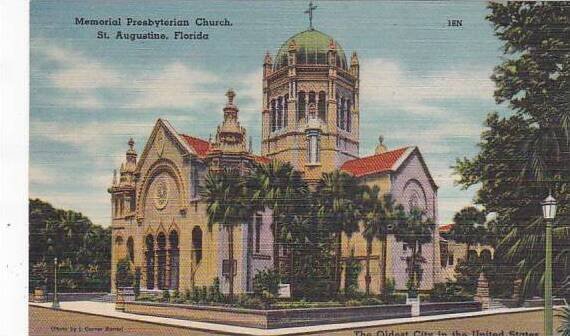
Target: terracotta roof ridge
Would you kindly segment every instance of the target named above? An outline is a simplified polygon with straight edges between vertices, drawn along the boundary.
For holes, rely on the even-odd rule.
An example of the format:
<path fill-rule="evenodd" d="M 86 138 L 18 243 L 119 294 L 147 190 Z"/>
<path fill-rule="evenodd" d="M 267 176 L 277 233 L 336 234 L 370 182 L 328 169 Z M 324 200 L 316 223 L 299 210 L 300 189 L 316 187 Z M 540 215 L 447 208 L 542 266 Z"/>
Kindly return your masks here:
<path fill-rule="evenodd" d="M 369 158 L 378 157 L 383 155 L 387 155 L 397 151 L 403 151 L 416 147 L 414 146 L 409 145 L 407 146 L 399 147 L 394 149 L 388 150 L 385 152 L 380 153 L 376 153 L 369 155 L 351 159 L 345 162 L 346 165 L 346 163 L 360 160 Z"/>

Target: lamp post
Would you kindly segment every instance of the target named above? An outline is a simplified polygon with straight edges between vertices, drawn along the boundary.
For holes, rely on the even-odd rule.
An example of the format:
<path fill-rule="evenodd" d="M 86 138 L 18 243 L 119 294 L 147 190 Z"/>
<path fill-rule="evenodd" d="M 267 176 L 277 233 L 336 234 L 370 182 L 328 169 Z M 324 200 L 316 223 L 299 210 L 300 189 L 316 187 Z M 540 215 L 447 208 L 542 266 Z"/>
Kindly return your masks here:
<path fill-rule="evenodd" d="M 57 295 L 57 278 L 58 264 L 57 257 L 55 257 L 54 260 L 54 291 L 52 304 L 52 308 L 56 308 L 56 309 L 60 308 L 60 307 Z"/>
<path fill-rule="evenodd" d="M 549 192 L 549 196 L 540 204 L 542 205 L 543 217 L 546 223 L 545 265 L 544 284 L 544 302 L 545 306 L 544 311 L 544 328 L 546 336 L 553 336 L 553 318 L 552 295 L 552 223 L 556 215 L 557 203 Z"/>

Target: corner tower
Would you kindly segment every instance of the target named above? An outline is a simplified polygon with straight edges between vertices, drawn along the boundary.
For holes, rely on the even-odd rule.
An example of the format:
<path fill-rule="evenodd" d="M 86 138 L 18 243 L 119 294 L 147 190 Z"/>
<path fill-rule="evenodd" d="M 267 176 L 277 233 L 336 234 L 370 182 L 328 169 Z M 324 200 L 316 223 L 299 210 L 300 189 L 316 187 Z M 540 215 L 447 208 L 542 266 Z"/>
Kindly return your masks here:
<path fill-rule="evenodd" d="M 263 97 L 261 154 L 270 158 L 291 163 L 298 170 L 302 172 L 307 180 L 318 180 L 323 172 L 328 172 L 340 167 L 345 161 L 358 157 L 359 147 L 359 67 L 357 55 L 353 53 L 349 64 L 341 45 L 331 37 L 312 28 L 293 36 L 283 43 L 273 59 L 268 52 L 265 56 L 263 66 Z"/>

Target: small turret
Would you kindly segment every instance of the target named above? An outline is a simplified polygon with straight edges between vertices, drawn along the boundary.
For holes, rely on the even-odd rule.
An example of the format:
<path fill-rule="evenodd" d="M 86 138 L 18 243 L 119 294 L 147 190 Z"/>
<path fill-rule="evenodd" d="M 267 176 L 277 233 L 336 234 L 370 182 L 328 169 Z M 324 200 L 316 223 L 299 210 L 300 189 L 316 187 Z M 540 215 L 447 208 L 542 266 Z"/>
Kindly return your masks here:
<path fill-rule="evenodd" d="M 214 148 L 220 150 L 228 152 L 246 152 L 246 130 L 239 124 L 238 115 L 239 110 L 234 103 L 235 93 L 232 89 L 229 89 L 226 94 L 228 100 L 226 105 L 223 109 L 224 115 L 224 121 L 218 126 L 214 145 L 213 143 Z"/>
<path fill-rule="evenodd" d="M 358 78 L 359 76 L 359 62 L 358 57 L 356 52 L 353 52 L 351 58 L 351 63 L 349 71 L 352 75 Z"/>
<path fill-rule="evenodd" d="M 337 48 L 336 43 L 332 38 L 329 40 L 328 55 L 328 64 L 331 66 L 337 66 Z"/>
<path fill-rule="evenodd" d="M 273 64 L 273 62 L 271 54 L 270 55 L 269 51 L 266 51 L 263 64 L 263 74 L 264 78 L 268 77 L 272 72 Z"/>
<path fill-rule="evenodd" d="M 375 154 L 380 154 L 388 151 L 387 145 L 386 147 L 383 142 L 384 142 L 384 137 L 381 135 L 379 135 L 378 140 L 379 140 L 379 144 L 377 145 L 375 150 Z"/>

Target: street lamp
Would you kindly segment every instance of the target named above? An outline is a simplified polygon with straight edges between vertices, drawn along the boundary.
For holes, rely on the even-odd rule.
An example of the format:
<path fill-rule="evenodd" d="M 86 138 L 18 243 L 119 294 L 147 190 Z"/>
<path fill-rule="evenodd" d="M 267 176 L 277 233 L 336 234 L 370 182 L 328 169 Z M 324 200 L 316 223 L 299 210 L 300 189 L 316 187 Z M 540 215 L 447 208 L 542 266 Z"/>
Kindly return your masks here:
<path fill-rule="evenodd" d="M 52 308 L 54 308 L 59 309 L 60 307 L 57 295 L 57 278 L 58 264 L 58 260 L 56 256 L 54 259 L 54 291 L 52 304 Z"/>
<path fill-rule="evenodd" d="M 540 204 L 542 205 L 543 217 L 546 223 L 545 265 L 544 286 L 544 302 L 545 306 L 544 311 L 544 320 L 545 336 L 553 336 L 553 318 L 552 295 L 552 223 L 556 215 L 557 203 L 549 192 L 549 196 Z"/>

